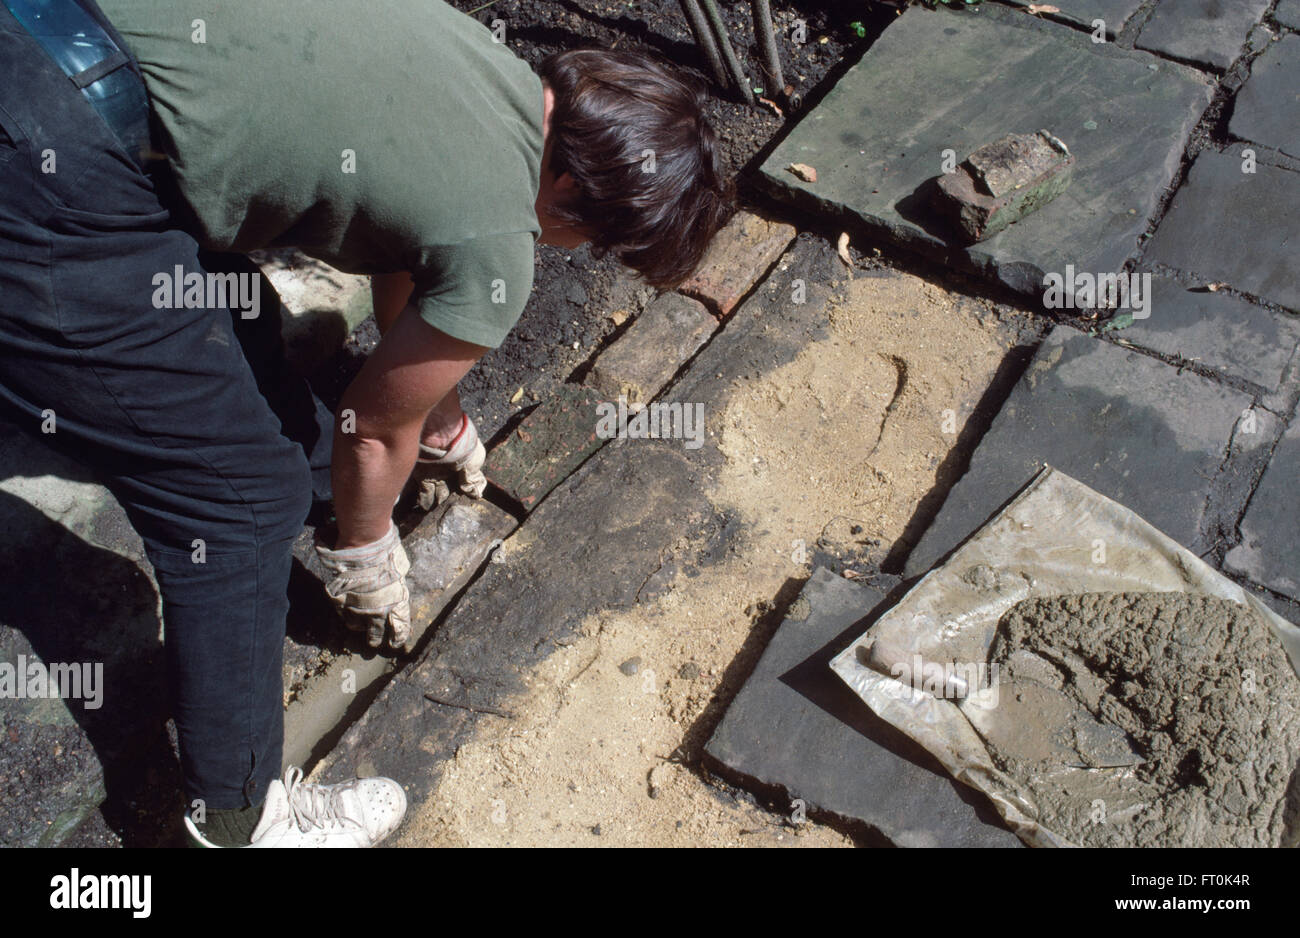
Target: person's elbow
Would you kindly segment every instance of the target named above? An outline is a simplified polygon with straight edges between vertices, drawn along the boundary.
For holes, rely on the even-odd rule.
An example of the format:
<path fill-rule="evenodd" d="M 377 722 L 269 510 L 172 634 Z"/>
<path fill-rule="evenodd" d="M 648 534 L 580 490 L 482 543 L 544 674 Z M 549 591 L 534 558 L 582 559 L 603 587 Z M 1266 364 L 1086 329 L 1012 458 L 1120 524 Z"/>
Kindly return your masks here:
<path fill-rule="evenodd" d="M 401 419 L 394 414 L 352 406 L 345 396 L 336 419 L 335 429 L 336 441 L 353 448 L 360 455 L 372 454 L 379 456 L 411 446 L 418 437 L 421 421 Z"/>

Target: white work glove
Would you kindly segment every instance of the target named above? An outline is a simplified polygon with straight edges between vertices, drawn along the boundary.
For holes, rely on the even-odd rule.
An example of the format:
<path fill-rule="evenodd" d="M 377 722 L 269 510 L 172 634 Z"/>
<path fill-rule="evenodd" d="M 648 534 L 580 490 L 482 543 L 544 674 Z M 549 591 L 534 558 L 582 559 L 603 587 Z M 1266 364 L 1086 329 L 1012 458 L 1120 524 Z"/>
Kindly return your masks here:
<path fill-rule="evenodd" d="M 374 543 L 344 550 L 331 550 L 318 541 L 315 549 L 329 576 L 325 585 L 326 593 L 350 630 L 365 631 L 369 647 L 378 648 L 387 636 L 393 650 L 407 651 L 411 638 L 409 592 L 404 581 L 411 565 L 401 543 L 396 525 L 390 522 L 389 533 Z"/>
<path fill-rule="evenodd" d="M 481 498 L 488 483 L 482 469 L 487 455 L 475 426 L 468 416 L 463 414 L 460 430 L 447 449 L 439 449 L 420 444 L 416 470 L 420 478 L 418 500 L 419 508 L 428 511 L 450 496 L 452 481 L 460 492 L 474 498 Z"/>

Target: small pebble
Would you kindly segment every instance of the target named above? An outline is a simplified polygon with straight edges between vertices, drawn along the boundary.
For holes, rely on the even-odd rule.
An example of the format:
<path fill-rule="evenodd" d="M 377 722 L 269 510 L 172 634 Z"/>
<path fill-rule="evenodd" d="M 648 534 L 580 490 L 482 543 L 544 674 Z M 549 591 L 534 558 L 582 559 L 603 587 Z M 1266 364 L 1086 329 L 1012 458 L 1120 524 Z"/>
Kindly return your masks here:
<path fill-rule="evenodd" d="M 699 666 L 693 662 L 687 662 L 681 666 L 678 672 L 679 677 L 688 680 L 693 680 L 699 677 L 701 672 Z"/>
<path fill-rule="evenodd" d="M 625 661 L 619 665 L 619 669 L 625 676 L 632 676 L 638 673 L 642 662 L 640 656 L 635 656 Z"/>

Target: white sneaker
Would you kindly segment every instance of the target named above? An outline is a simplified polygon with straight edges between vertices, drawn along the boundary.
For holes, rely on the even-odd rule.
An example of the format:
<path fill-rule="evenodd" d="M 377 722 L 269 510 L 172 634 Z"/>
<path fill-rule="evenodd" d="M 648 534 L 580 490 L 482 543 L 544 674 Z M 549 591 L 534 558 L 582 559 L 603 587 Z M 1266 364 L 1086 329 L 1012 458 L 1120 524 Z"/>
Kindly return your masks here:
<path fill-rule="evenodd" d="M 261 818 L 251 837 L 249 847 L 293 848 L 318 847 L 357 848 L 374 846 L 394 831 L 405 816 L 407 801 L 401 786 L 391 779 L 381 777 L 357 778 L 344 783 L 329 785 L 303 782 L 301 768 L 289 767 L 282 782 L 274 779 L 269 786 Z M 203 848 L 217 846 L 203 837 L 187 813 L 184 822 L 190 834 Z"/>

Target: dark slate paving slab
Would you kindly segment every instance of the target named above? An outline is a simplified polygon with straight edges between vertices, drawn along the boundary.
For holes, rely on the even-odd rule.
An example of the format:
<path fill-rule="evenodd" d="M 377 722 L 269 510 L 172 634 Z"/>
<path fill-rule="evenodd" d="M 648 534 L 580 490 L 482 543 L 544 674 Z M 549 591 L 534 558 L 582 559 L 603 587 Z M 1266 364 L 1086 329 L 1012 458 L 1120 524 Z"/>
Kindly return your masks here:
<path fill-rule="evenodd" d="M 1237 145 L 1221 153 L 1210 150 L 1201 151 L 1191 169 L 1187 181 L 1175 195 L 1170 208 L 1147 248 L 1146 259 L 1193 273 L 1211 281 L 1222 281 L 1241 291 L 1300 312 L 1300 280 L 1295 263 L 1296 247 L 1300 242 L 1300 213 L 1294 209 L 1300 202 L 1300 175 L 1256 161 L 1254 173 L 1243 172 L 1243 146 Z"/>
<path fill-rule="evenodd" d="M 1118 334 L 1124 341 L 1164 354 L 1195 362 L 1234 377 L 1244 379 L 1272 392 L 1281 384 L 1284 370 L 1300 342 L 1300 318 L 1271 312 L 1263 307 L 1220 292 L 1186 290 L 1172 279 L 1153 277 L 1150 318 L 1138 320 Z"/>
<path fill-rule="evenodd" d="M 1176 2 L 1162 2 L 1141 30 L 1136 42 L 1137 47 L 1203 66 L 1224 70 L 1237 58 L 1253 26 L 1260 21 L 1272 0 L 1176 0 Z"/>
<path fill-rule="evenodd" d="M 1300 0 L 1280 0 L 1274 15 L 1278 23 L 1292 29 L 1300 30 Z"/>
<path fill-rule="evenodd" d="M 1229 128 L 1231 135 L 1281 150 L 1290 155 L 1300 157 L 1300 36 L 1288 35 L 1275 42 L 1252 64 L 1250 77 L 1237 96 Z"/>
<path fill-rule="evenodd" d="M 904 576 L 920 575 L 967 538 L 1030 480 L 1046 462 L 1129 508 L 1179 543 L 1197 550 L 1201 520 L 1214 477 L 1223 460 L 1236 422 L 1252 401 L 1249 396 L 1153 359 L 1061 326 L 1050 333 L 974 453 L 968 471 L 951 490 L 939 513 L 907 560 Z"/>
<path fill-rule="evenodd" d="M 1271 460 L 1251 500 L 1241 524 L 1242 541 L 1225 556 L 1225 568 L 1300 602 L 1300 447 L 1300 420 L 1294 420 L 1276 447 Z"/>
<path fill-rule="evenodd" d="M 952 780 L 923 748 L 877 716 L 829 669 L 829 661 L 862 633 L 868 613 L 879 612 L 884 595 L 817 567 L 705 749 L 710 769 L 744 786 L 802 801 L 810 813 L 823 812 L 848 823 L 865 824 L 899 846 L 1018 846 L 1021 842 L 998 822 L 996 812 L 983 796 Z"/>
<path fill-rule="evenodd" d="M 1186 138 L 1211 97 L 1206 79 L 1189 69 L 1107 44 L 1094 44 L 1087 33 L 985 3 L 978 15 L 913 7 L 900 17 L 763 164 L 763 180 L 774 193 L 813 210 L 853 214 L 873 229 L 907 247 L 985 272 L 1022 292 L 1041 296 L 1044 271 L 1063 272 L 1067 264 L 1092 272 L 1115 272 L 1134 253 L 1139 235 L 1177 169 Z M 1046 128 L 1062 139 L 1077 158 L 1072 186 L 1053 202 L 990 239 L 966 249 L 947 248 L 951 232 L 928 205 L 947 148 L 959 161 L 978 147 L 1010 133 L 1031 133 Z M 785 170 L 792 163 L 811 163 L 819 173 L 817 183 L 804 183 Z"/>
<path fill-rule="evenodd" d="M 1142 0 L 1057 0 L 1053 5 L 1059 9 L 1058 17 L 1092 29 L 1092 25 L 1096 19 L 1104 19 L 1106 34 L 1112 37 L 1117 34 L 1127 20 L 1142 4 Z M 1013 4 L 1023 7 L 1028 5 L 1032 0 L 1008 0 Z"/>

